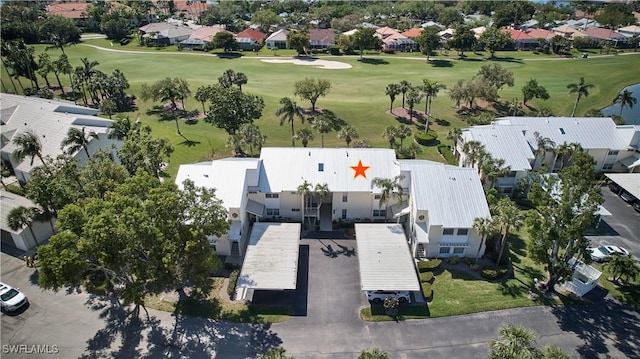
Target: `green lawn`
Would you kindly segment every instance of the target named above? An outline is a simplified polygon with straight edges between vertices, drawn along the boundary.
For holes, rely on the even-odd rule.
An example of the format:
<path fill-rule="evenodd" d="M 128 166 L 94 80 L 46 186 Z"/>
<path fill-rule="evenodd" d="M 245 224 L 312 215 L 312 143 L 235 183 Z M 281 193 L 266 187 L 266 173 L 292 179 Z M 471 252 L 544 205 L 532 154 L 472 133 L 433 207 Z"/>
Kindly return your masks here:
<path fill-rule="evenodd" d="M 386 126 L 399 124 L 395 118 L 385 113 L 389 106 L 389 98 L 383 94 L 387 84 L 407 80 L 416 86 L 426 77 L 451 86 L 459 79 L 470 79 L 487 61 L 481 59 L 487 53 L 468 53 L 468 61 L 457 61 L 455 52 L 451 51 L 434 65 L 426 63 L 423 57 L 416 54 L 366 55 L 384 60 L 375 64 L 359 62 L 357 56 L 323 56 L 323 58 L 350 63 L 354 68 L 347 70 L 330 70 L 287 64 L 265 64 L 253 53 L 234 59 L 224 59 L 212 54 L 191 51 L 177 52 L 174 47 L 160 49 L 139 47 L 135 40 L 125 47 L 115 43 L 113 49 L 132 51 L 128 53 L 112 52 L 107 40 L 96 39 L 65 49 L 74 66 L 78 66 L 82 57 L 101 62 L 98 69 L 108 73 L 119 68 L 126 76 L 131 86 L 129 93 L 139 94 L 141 84 L 155 81 L 166 76 L 182 77 L 188 81 L 193 92 L 200 86 L 215 83 L 225 69 L 244 72 L 250 81 L 242 90 L 264 97 L 266 104 L 262 118 L 255 122 L 267 136 L 266 146 L 290 146 L 290 126 L 281 126 L 274 113 L 279 106 L 279 99 L 286 96 L 293 97 L 294 82 L 305 77 L 322 77 L 332 82 L 332 89 L 326 97 L 319 99 L 317 106 L 330 109 L 358 130 L 361 138 L 367 138 L 374 147 L 386 147 L 387 143 L 380 135 Z M 629 69 L 640 68 L 640 56 L 616 56 L 561 60 L 549 55 L 535 55 L 530 52 L 509 52 L 496 54 L 504 60 L 501 64 L 515 73 L 515 87 L 503 89 L 500 94 L 505 101 L 521 96 L 520 89 L 527 80 L 534 78 L 550 92 L 551 99 L 546 102 L 535 100 L 530 105 L 550 107 L 555 115 L 569 115 L 575 97 L 567 95 L 566 85 L 575 82 L 583 75 L 588 82 L 596 84 L 589 97 L 583 99 L 578 107 L 578 116 L 591 108 L 601 108 L 608 105 L 619 90 L 629 84 L 640 82 L 640 72 Z M 161 122 L 156 115 L 147 114 L 153 103 L 139 101 L 137 110 L 129 114 L 134 120 L 138 115 L 143 122 L 152 126 L 155 135 L 169 138 L 176 149 L 170 161 L 169 172 L 174 176 L 179 164 L 228 156 L 231 150 L 224 146 L 227 136 L 225 132 L 201 121 L 193 125 L 182 124 L 181 129 L 188 141 L 177 135 L 174 122 Z M 445 135 L 452 127 L 468 127 L 458 114 L 445 90 L 434 100 L 432 115 L 445 121 L 431 126 L 439 135 L 441 144 L 450 144 Z M 435 146 L 424 147 L 420 158 L 443 161 Z M 325 137 L 326 147 L 345 146 L 333 132 Z M 202 109 L 201 104 L 190 98 L 186 104 L 187 110 Z M 318 135 L 309 146 L 319 146 L 320 140 Z M 56 59 L 60 50 L 50 50 L 50 55 Z M 10 86 L 3 69 L 3 81 L 6 88 Z M 273 52 L 263 50 L 259 55 L 273 56 Z M 296 99 L 302 106 L 310 106 L 307 101 Z M 44 51 L 45 45 L 37 45 L 37 52 Z M 394 106 L 401 106 L 401 97 L 396 99 Z M 286 51 L 279 51 L 276 55 L 284 57 Z M 415 109 L 425 110 L 422 102 Z M 86 45 L 100 46 L 105 49 L 97 49 Z M 296 128 L 302 127 L 298 121 Z M 535 61 L 531 58 L 546 60 Z"/>
<path fill-rule="evenodd" d="M 630 281 L 620 281 L 620 283 L 615 283 L 609 280 L 612 276 L 606 265 L 597 264 L 597 263 L 590 264 L 603 272 L 598 284 L 610 293 L 609 294 L 620 301 L 625 302 L 634 307 L 640 310 L 640 276 Z"/>

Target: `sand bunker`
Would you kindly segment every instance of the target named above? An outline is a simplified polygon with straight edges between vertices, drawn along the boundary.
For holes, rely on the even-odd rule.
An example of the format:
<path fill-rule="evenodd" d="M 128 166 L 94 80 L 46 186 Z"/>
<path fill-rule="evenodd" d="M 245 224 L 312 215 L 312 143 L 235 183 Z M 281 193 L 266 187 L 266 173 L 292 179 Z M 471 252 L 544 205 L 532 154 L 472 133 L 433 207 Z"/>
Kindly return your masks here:
<path fill-rule="evenodd" d="M 315 59 L 308 59 L 263 59 L 260 61 L 271 63 L 291 63 L 297 65 L 308 65 L 323 69 L 349 69 L 353 67 L 349 64 L 345 63 L 336 61 L 331 61 Z"/>

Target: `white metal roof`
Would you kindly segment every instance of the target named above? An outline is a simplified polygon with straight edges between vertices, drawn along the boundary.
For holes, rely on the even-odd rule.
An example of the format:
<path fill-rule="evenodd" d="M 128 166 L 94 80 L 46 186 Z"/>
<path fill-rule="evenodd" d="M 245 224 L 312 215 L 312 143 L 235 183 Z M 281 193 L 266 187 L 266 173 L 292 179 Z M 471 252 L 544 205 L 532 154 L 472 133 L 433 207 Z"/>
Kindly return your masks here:
<path fill-rule="evenodd" d="M 94 132 L 99 135 L 108 133 L 112 120 L 97 117 L 97 110 L 75 105 L 69 102 L 6 94 L 2 93 L 0 97 L 2 132 L 7 142 L 3 139 L 2 153 L 10 156 L 18 148 L 12 143 L 12 139 L 28 130 L 33 131 L 41 141 L 43 156 L 55 156 L 62 154 L 61 143 L 67 136 L 68 131 L 71 127 L 80 129 L 85 128 L 86 133 Z M 42 166 L 41 162 L 37 157 L 31 166 L 31 158 L 27 157 L 16 168 L 29 173 L 33 167 Z"/>
<path fill-rule="evenodd" d="M 400 167 L 393 150 L 389 149 L 371 148 L 286 148 L 270 147 L 261 149 L 261 158 L 263 163 L 259 177 L 259 187 L 262 192 L 296 191 L 298 186 L 306 180 L 314 185 L 326 183 L 332 192 L 375 192 L 380 190 L 371 188 L 371 180 L 376 177 L 392 178 L 400 174 Z M 366 178 L 361 175 L 356 176 L 356 170 L 351 167 L 358 167 L 359 163 Z"/>
<path fill-rule="evenodd" d="M 238 208 L 242 205 L 243 195 L 246 191 L 247 185 L 247 171 L 252 169 L 256 170 L 259 166 L 260 159 L 248 158 L 227 158 L 224 159 L 185 165 L 181 165 L 176 176 L 175 182 L 181 189 L 184 180 L 189 179 L 194 182 L 196 186 L 216 189 L 216 197 L 222 201 L 225 208 Z"/>
<path fill-rule="evenodd" d="M 25 227 L 16 231 L 12 230 L 9 226 L 7 217 L 10 211 L 20 206 L 28 208 L 33 207 L 38 207 L 35 203 L 30 200 L 26 198 L 7 191 L 2 190 L 0 191 L 1 217 L 1 229 L 13 233 L 19 234 L 28 227 Z"/>
<path fill-rule="evenodd" d="M 408 246 L 403 228 L 400 224 L 378 223 L 356 223 L 355 227 L 357 242 L 361 284 L 361 290 L 385 290 L 408 291 L 419 291 L 420 287 L 417 276 L 413 259 Z"/>
<path fill-rule="evenodd" d="M 617 129 L 616 125 L 612 119 L 607 117 L 579 117 L 572 118 L 566 117 L 503 117 L 496 119 L 495 124 L 500 125 L 508 124 L 522 126 L 526 133 L 525 137 L 533 147 L 537 146 L 534 133 L 538 132 L 540 136 L 549 138 L 558 145 L 565 143 L 579 143 L 585 149 L 603 149 L 626 150 L 629 144 Z"/>
<path fill-rule="evenodd" d="M 625 190 L 640 200 L 640 173 L 610 173 L 605 175 Z"/>
<path fill-rule="evenodd" d="M 430 161 L 420 160 L 402 160 L 400 162 L 403 170 L 411 170 L 412 188 L 412 194 L 417 210 L 428 210 L 430 225 L 440 225 L 453 228 L 471 228 L 475 219 L 479 217 L 490 217 L 489 207 L 476 169 L 452 166 Z"/>
<path fill-rule="evenodd" d="M 482 143 L 487 151 L 495 159 L 505 159 L 505 166 L 509 166 L 514 171 L 531 170 L 530 161 L 536 158 L 522 131 L 522 126 L 504 126 L 485 125 L 483 126 L 475 126 L 465 130 L 463 134 L 466 140 L 478 141 Z"/>
<path fill-rule="evenodd" d="M 296 289 L 300 232 L 302 226 L 298 223 L 254 223 L 242 268 L 238 281 L 238 287 L 262 290 L 273 290 Z"/>

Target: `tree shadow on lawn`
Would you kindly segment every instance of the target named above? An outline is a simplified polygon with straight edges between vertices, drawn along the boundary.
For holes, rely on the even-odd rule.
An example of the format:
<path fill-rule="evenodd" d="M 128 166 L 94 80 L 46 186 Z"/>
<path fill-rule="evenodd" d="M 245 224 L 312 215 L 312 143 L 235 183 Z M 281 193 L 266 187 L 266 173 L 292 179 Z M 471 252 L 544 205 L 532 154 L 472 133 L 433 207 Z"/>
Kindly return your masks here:
<path fill-rule="evenodd" d="M 186 139 L 178 144 L 181 145 L 188 147 L 194 147 L 202 142 L 198 141 L 195 141 L 187 139 Z"/>
<path fill-rule="evenodd" d="M 92 309 L 100 312 L 100 316 L 105 322 L 105 327 L 99 330 L 87 343 L 86 353 L 80 358 L 133 358 L 137 357 L 160 358 L 182 357 L 189 358 L 208 358 L 212 357 L 231 358 L 253 357 L 281 344 L 282 340 L 271 329 L 269 324 L 257 323 L 231 323 L 213 319 L 187 316 L 177 310 L 170 319 L 163 322 L 155 316 L 139 317 L 139 313 L 129 313 L 130 308 L 122 307 L 113 300 L 110 301 L 100 297 L 93 296 L 86 302 Z"/>
<path fill-rule="evenodd" d="M 430 60 L 429 63 L 432 67 L 443 68 L 449 68 L 454 66 L 454 64 L 453 62 L 449 60 L 436 59 L 434 60 Z"/>
<path fill-rule="evenodd" d="M 358 62 L 371 65 L 386 65 L 390 63 L 384 59 L 374 58 L 361 58 L 363 59 L 358 59 Z"/>
<path fill-rule="evenodd" d="M 499 62 L 508 62 L 519 63 L 523 63 L 522 59 L 515 58 L 511 57 L 495 57 L 491 58 L 488 58 L 487 60 Z"/>
<path fill-rule="evenodd" d="M 551 312 L 556 316 L 561 330 L 575 333 L 585 343 L 576 349 L 580 357 L 611 357 L 615 355 L 606 346 L 611 345 L 624 354 L 629 358 L 640 358 L 640 316 L 636 310 L 629 306 L 621 303 L 607 295 L 607 291 L 597 286 L 596 288 L 582 298 L 591 301 L 592 305 L 575 306 L 571 305 L 553 307 Z M 607 341 L 612 343 L 608 345 Z"/>

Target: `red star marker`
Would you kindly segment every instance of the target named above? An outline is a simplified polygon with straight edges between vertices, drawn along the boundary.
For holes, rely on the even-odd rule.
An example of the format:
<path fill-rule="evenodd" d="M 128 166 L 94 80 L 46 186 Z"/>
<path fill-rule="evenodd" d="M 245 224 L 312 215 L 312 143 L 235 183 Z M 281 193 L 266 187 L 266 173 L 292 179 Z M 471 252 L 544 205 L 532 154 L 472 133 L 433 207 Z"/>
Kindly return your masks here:
<path fill-rule="evenodd" d="M 360 176 L 364 177 L 365 179 L 367 178 L 366 174 L 366 170 L 367 170 L 371 167 L 369 166 L 363 166 L 362 162 L 360 159 L 357 166 L 349 166 L 355 171 L 354 175 L 354 179 Z"/>

